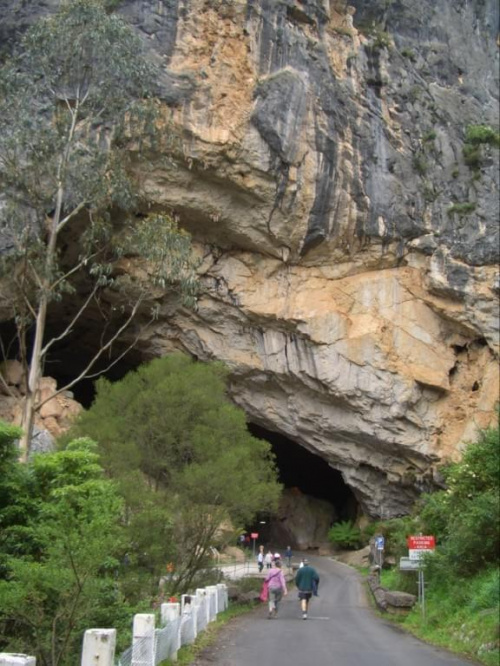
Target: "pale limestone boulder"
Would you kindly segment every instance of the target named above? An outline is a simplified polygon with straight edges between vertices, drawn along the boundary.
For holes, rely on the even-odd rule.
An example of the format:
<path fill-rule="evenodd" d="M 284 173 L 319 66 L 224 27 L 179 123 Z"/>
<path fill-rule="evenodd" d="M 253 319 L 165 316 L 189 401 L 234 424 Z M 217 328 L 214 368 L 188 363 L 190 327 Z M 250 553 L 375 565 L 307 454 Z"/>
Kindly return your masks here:
<path fill-rule="evenodd" d="M 227 546 L 221 554 L 221 563 L 226 562 L 244 562 L 246 557 L 244 552 L 239 548 L 235 546 Z"/>
<path fill-rule="evenodd" d="M 75 400 L 69 398 L 61 397 L 62 406 L 62 410 L 61 414 L 59 418 L 59 422 L 61 427 L 64 431 L 68 429 L 74 421 L 77 416 L 81 413 L 83 409 L 82 405 Z"/>
<path fill-rule="evenodd" d="M 54 378 L 46 376 L 48 377 L 43 377 L 39 379 L 38 389 L 41 395 L 45 397 L 57 391 L 57 382 Z"/>
<path fill-rule="evenodd" d="M 24 374 L 23 368 L 20 362 L 16 360 L 6 360 L 0 364 L 0 373 L 3 377 L 8 386 L 19 386 L 23 380 Z"/>
<path fill-rule="evenodd" d="M 62 428 L 58 419 L 53 416 L 49 416 L 43 419 L 42 423 L 45 430 L 50 433 L 51 436 L 55 438 L 59 437 L 64 431 L 64 428 Z"/>
<path fill-rule="evenodd" d="M 40 416 L 42 419 L 46 419 L 50 417 L 59 420 L 64 412 L 64 406 L 58 396 L 50 399 L 42 405 L 39 411 Z M 42 400 L 44 393 L 42 390 Z"/>

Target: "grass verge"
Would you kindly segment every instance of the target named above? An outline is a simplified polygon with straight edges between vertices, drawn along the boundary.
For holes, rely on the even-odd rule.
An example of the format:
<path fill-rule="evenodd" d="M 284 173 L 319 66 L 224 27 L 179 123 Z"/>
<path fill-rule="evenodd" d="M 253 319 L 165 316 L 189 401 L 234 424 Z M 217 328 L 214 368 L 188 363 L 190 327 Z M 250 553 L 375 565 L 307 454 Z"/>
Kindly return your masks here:
<path fill-rule="evenodd" d="M 499 642 L 500 634 L 498 596 L 495 590 L 499 576 L 491 569 L 474 578 L 458 580 L 439 586 L 437 584 L 426 586 L 425 618 L 418 604 L 406 617 L 384 614 L 384 618 L 392 621 L 426 642 L 474 659 L 486 666 L 500 666 Z M 382 571 L 381 584 L 388 589 L 401 589 L 400 580 L 397 570 Z"/>

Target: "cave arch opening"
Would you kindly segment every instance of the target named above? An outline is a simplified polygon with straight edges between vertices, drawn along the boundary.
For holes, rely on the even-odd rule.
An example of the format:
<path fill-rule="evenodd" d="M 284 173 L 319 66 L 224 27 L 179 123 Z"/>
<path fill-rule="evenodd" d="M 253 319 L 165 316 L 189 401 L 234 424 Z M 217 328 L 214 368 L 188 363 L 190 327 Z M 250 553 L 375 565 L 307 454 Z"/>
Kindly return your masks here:
<path fill-rule="evenodd" d="M 343 520 L 356 521 L 363 513 L 353 492 L 344 481 L 341 473 L 329 465 L 327 461 L 286 436 L 250 422 L 249 430 L 254 436 L 268 441 L 275 456 L 279 479 L 283 486 L 287 500 L 276 517 L 266 513 L 258 516 L 254 524 L 246 527 L 249 532 L 259 532 L 264 543 L 274 544 L 278 547 L 285 546 L 313 548 L 318 541 L 326 542 L 328 527 L 335 522 Z M 44 373 L 56 379 L 59 387 L 78 375 L 95 352 L 95 332 L 90 324 L 87 328 L 79 327 L 75 337 L 78 343 L 66 341 L 55 346 L 45 364 Z M 318 506 L 322 502 L 330 507 L 326 525 L 323 520 L 322 535 L 301 542 L 292 524 L 297 517 L 299 521 L 310 520 L 317 506 L 324 513 L 325 506 Z M 120 379 L 128 372 L 136 369 L 149 359 L 140 349 L 132 349 L 111 368 L 103 372 L 103 376 L 112 382 Z M 76 400 L 86 408 L 91 407 L 95 394 L 95 379 L 86 379 L 77 383 L 71 390 Z M 4 322 L 0 327 L 0 333 L 3 340 L 15 340 L 15 331 L 12 322 Z M 118 357 L 121 350 L 117 344 L 113 350 L 113 358 Z M 298 508 L 302 504 L 309 502 L 308 510 L 300 512 Z M 15 344 L 10 344 L 11 358 L 16 356 Z M 53 323 L 49 321 L 49 334 L 51 330 Z"/>
<path fill-rule="evenodd" d="M 259 533 L 259 539 L 280 547 L 290 545 L 295 548 L 308 549 L 317 548 L 320 542 L 326 542 L 327 529 L 336 521 L 356 521 L 361 515 L 361 508 L 352 490 L 345 482 L 340 471 L 330 466 L 327 461 L 286 436 L 251 423 L 248 430 L 256 437 L 268 441 L 275 457 L 279 478 L 284 487 L 284 498 L 276 516 L 262 514 L 254 524 L 248 527 L 249 531 Z M 306 521 L 319 523 L 315 535 L 313 528 L 302 524 Z M 315 510 L 322 516 L 314 516 Z"/>

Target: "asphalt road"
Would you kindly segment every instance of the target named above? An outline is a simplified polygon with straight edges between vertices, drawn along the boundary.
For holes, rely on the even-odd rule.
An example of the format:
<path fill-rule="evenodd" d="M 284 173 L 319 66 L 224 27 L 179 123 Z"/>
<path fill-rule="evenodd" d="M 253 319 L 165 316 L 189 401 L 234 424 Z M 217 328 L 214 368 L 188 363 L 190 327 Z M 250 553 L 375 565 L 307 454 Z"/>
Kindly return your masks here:
<path fill-rule="evenodd" d="M 309 558 L 320 575 L 319 597 L 312 597 L 308 620 L 303 620 L 295 586 L 283 600 L 276 619 L 267 620 L 267 604 L 263 604 L 254 612 L 239 618 L 223 629 L 215 645 L 204 651 L 195 662 L 195 666 L 438 666 L 469 666 L 474 663 L 423 643 L 377 616 L 369 606 L 357 571 L 327 558 Z"/>

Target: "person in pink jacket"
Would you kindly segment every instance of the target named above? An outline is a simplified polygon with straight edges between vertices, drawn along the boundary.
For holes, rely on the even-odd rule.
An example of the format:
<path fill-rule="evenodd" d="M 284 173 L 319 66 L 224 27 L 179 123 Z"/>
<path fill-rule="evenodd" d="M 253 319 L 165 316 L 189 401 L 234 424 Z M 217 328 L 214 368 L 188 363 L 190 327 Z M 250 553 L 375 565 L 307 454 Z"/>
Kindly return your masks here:
<path fill-rule="evenodd" d="M 267 573 L 265 580 L 268 586 L 268 595 L 269 611 L 268 618 L 276 617 L 278 612 L 278 606 L 283 596 L 287 596 L 287 588 L 285 578 L 281 567 L 281 563 L 278 559 L 273 562 L 272 568 Z"/>

